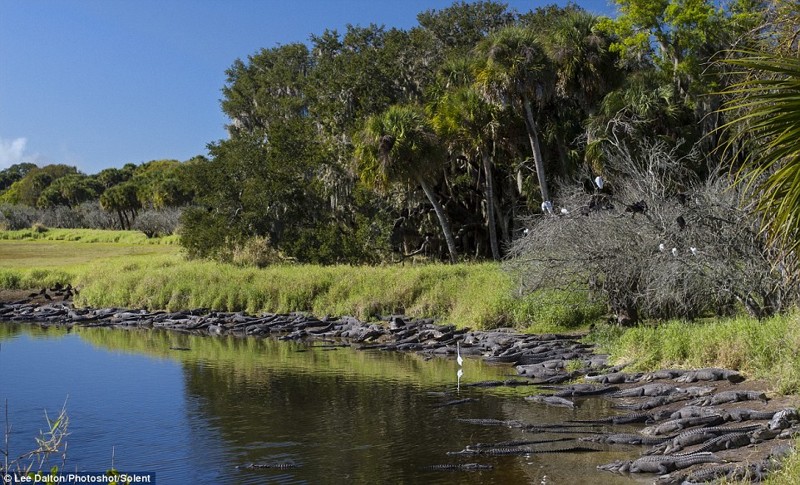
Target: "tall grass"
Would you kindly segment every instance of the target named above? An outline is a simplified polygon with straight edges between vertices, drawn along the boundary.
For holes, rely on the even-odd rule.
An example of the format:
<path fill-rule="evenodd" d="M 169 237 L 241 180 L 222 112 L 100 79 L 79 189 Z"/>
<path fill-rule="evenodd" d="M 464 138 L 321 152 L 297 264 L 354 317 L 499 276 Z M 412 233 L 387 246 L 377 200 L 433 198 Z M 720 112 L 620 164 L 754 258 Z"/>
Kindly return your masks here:
<path fill-rule="evenodd" d="M 204 308 L 229 311 L 266 312 L 308 311 L 318 315 L 352 315 L 367 321 L 383 315 L 400 313 L 420 317 L 434 317 L 462 325 L 484 328 L 506 325 L 526 325 L 533 322 L 522 319 L 532 316 L 529 309 L 541 307 L 544 303 L 512 298 L 513 282 L 496 264 L 427 265 L 410 267 L 326 266 L 306 265 L 274 266 L 262 269 L 246 268 L 206 261 L 185 261 L 175 254 L 131 261 L 117 260 L 95 264 L 77 278 L 77 284 L 82 287 L 79 303 L 95 306 L 124 306 L 174 310 L 189 308 Z M 562 318 L 557 311 L 549 311 L 549 320 L 543 322 L 560 331 L 588 325 L 584 320 L 578 321 Z M 551 307 L 561 305 L 557 298 L 549 303 Z"/>
<path fill-rule="evenodd" d="M 800 314 L 794 313 L 762 320 L 746 317 L 740 317 L 692 323 L 674 321 L 655 326 L 643 326 L 626 330 L 606 330 L 592 336 L 612 358 L 616 362 L 631 362 L 633 369 L 645 370 L 668 367 L 701 367 L 716 366 L 741 370 L 751 377 L 767 379 L 778 392 L 788 394 L 800 392 Z"/>
<path fill-rule="evenodd" d="M 180 238 L 176 235 L 148 238 L 143 232 L 133 231 L 89 229 L 46 229 L 42 230 L 32 229 L 21 229 L 23 230 L 0 231 L 0 240 L 36 240 L 59 241 L 76 241 L 90 243 L 111 243 L 134 244 L 178 244 Z"/>

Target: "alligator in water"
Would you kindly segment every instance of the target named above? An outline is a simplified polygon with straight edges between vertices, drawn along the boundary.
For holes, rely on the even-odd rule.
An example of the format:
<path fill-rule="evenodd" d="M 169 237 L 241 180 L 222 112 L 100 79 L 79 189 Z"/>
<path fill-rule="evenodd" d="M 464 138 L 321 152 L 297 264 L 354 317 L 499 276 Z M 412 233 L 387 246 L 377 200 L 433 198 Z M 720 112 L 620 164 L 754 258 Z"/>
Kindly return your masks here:
<path fill-rule="evenodd" d="M 513 420 L 484 419 L 478 418 L 459 418 L 456 420 L 470 424 L 482 426 L 505 426 L 509 427 L 520 428 L 525 425 L 521 421 Z"/>
<path fill-rule="evenodd" d="M 617 391 L 619 387 L 613 386 L 590 384 L 572 384 L 574 385 L 562 386 L 539 386 L 543 389 L 549 389 L 558 390 L 552 395 L 560 397 L 571 397 L 597 395 Z"/>
<path fill-rule="evenodd" d="M 744 381 L 745 379 L 739 372 L 720 368 L 704 368 L 690 371 L 675 379 L 678 382 L 690 383 L 700 381 L 710 381 L 727 380 L 732 383 L 738 383 Z"/>
<path fill-rule="evenodd" d="M 477 402 L 479 400 L 472 398 L 465 398 L 463 399 L 458 399 L 449 401 L 439 404 L 431 406 L 435 408 L 441 407 L 454 406 L 473 402 Z"/>
<path fill-rule="evenodd" d="M 513 455 L 545 454 L 568 453 L 599 452 L 604 450 L 595 448 L 577 445 L 544 449 L 537 449 L 522 447 L 505 447 L 483 448 L 478 448 L 469 445 L 459 452 L 448 452 L 447 455 L 474 454 L 478 454 L 498 456 Z"/>
<path fill-rule="evenodd" d="M 608 471 L 624 473 L 624 472 L 637 473 L 656 473 L 661 475 L 702 463 L 718 463 L 722 461 L 719 457 L 710 453 L 699 453 L 695 454 L 682 456 L 645 456 L 632 461 L 617 461 L 610 464 L 598 466 L 598 469 Z"/>
<path fill-rule="evenodd" d="M 285 462 L 277 462 L 275 463 L 251 463 L 244 465 L 237 466 L 237 468 L 242 469 L 287 469 L 296 468 L 300 466 L 295 463 Z"/>
<path fill-rule="evenodd" d="M 461 463 L 457 464 L 440 464 L 427 466 L 423 468 L 424 470 L 435 471 L 468 471 L 485 470 L 489 470 L 494 469 L 492 465 L 473 463 Z"/>
<path fill-rule="evenodd" d="M 573 408 L 575 407 L 575 403 L 569 400 L 562 397 L 553 396 L 535 395 L 525 397 L 525 400 L 529 401 L 548 405 L 553 406 Z"/>

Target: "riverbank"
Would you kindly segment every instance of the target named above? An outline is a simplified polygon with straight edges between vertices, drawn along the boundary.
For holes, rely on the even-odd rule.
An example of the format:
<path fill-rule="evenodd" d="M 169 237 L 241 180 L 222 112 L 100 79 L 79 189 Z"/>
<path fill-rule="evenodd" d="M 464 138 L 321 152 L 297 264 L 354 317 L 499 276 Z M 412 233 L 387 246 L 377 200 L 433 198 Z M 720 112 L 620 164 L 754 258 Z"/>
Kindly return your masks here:
<path fill-rule="evenodd" d="M 800 429 L 796 398 L 765 393 L 768 383 L 748 379 L 739 372 L 721 369 L 667 370 L 652 372 L 619 372 L 619 368 L 609 367 L 606 355 L 596 353 L 595 346 L 578 341 L 579 335 L 523 335 L 508 329 L 481 331 L 438 325 L 427 319 L 413 319 L 395 316 L 383 322 L 361 322 L 351 316 L 318 318 L 305 314 L 258 314 L 211 312 L 203 309 L 175 312 L 116 309 L 73 308 L 70 302 L 41 304 L 17 303 L 0 305 L 0 320 L 63 326 L 164 329 L 213 337 L 276 337 L 282 340 L 315 341 L 332 346 L 354 346 L 357 350 L 414 352 L 430 356 L 473 355 L 495 363 L 513 366 L 518 377 L 512 379 L 470 383 L 469 387 L 529 387 L 531 406 L 583 406 L 588 398 L 610 400 L 619 411 L 592 421 L 551 423 L 500 420 L 489 417 L 467 420 L 470 425 L 513 427 L 527 433 L 536 432 L 540 438 L 523 445 L 464 443 L 464 449 L 450 454 L 484 461 L 494 456 L 527 455 L 542 453 L 594 453 L 618 448 L 631 449 L 630 459 L 599 465 L 601 472 L 658 473 L 660 483 L 680 483 L 685 479 L 735 478 L 760 479 L 778 468 L 773 458 L 786 453 Z M 476 398 L 445 401 L 441 406 L 469 406 Z M 565 383 L 585 375 L 583 384 Z"/>

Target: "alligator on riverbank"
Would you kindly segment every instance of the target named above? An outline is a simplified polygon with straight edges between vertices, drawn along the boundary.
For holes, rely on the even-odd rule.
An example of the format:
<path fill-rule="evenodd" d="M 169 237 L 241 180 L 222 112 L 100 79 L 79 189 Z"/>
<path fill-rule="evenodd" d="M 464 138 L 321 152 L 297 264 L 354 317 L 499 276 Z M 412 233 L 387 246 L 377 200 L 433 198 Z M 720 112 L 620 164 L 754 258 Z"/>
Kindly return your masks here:
<path fill-rule="evenodd" d="M 690 371 L 676 378 L 676 382 L 690 383 L 700 381 L 710 381 L 727 380 L 732 383 L 738 383 L 744 381 L 745 379 L 739 372 L 720 368 L 705 368 Z"/>
<path fill-rule="evenodd" d="M 699 464 L 712 463 L 719 463 L 724 460 L 711 453 L 699 453 L 695 454 L 682 456 L 645 456 L 635 460 L 625 461 L 619 461 L 609 464 L 597 466 L 601 470 L 622 473 L 628 472 L 633 473 L 650 473 L 665 474 Z"/>
<path fill-rule="evenodd" d="M 276 462 L 274 463 L 251 463 L 244 465 L 237 466 L 237 468 L 242 469 L 287 469 L 298 468 L 299 466 L 298 464 L 290 462 Z"/>
<path fill-rule="evenodd" d="M 613 434 L 597 436 L 583 437 L 579 438 L 578 441 L 603 443 L 610 444 L 639 445 L 657 445 L 665 442 L 673 438 L 672 436 L 663 437 L 643 436 L 638 434 L 620 433 Z"/>

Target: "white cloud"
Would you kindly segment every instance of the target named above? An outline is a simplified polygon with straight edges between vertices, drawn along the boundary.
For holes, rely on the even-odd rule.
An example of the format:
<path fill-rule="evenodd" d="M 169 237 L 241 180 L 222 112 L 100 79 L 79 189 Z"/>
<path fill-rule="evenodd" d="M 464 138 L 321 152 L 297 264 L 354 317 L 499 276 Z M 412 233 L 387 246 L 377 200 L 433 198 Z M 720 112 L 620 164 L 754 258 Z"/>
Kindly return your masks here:
<path fill-rule="evenodd" d="M 27 138 L 21 137 L 11 140 L 0 138 L 0 169 L 6 168 L 14 164 L 26 162 L 29 163 L 37 163 L 40 157 L 39 154 L 26 154 Z"/>

